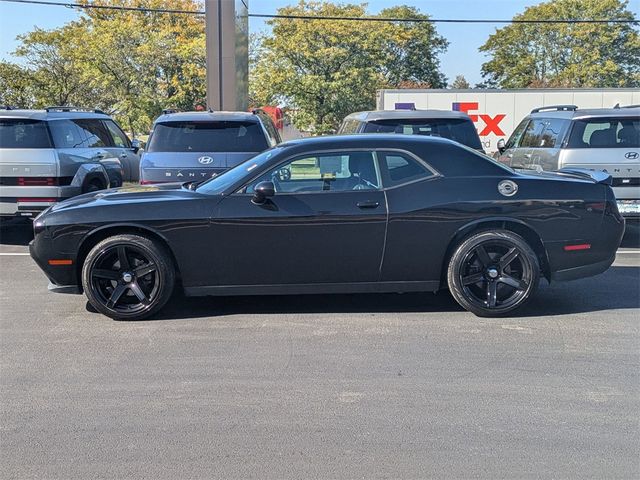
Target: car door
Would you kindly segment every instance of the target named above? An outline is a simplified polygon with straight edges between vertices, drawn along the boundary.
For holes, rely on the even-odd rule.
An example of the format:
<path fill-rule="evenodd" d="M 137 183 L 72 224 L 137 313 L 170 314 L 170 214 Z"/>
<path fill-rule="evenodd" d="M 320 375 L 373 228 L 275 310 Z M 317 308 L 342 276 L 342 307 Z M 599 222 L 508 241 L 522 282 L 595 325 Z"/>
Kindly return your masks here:
<path fill-rule="evenodd" d="M 542 118 L 531 121 L 534 126 L 533 131 L 540 133 L 529 138 L 528 150 L 527 153 L 529 154 L 527 168 L 551 171 L 557 169 L 562 139 L 565 135 L 569 122 L 567 119 L 557 118 Z"/>
<path fill-rule="evenodd" d="M 348 151 L 344 152 L 324 152 L 293 157 L 254 179 L 237 193 L 230 195 L 219 203 L 212 222 L 211 250 L 208 265 L 212 285 L 301 285 L 378 282 L 385 237 L 387 214 L 385 195 L 381 188 L 379 169 L 373 151 Z M 276 194 L 260 205 L 252 203 L 254 186 L 263 181 L 273 181 Z"/>
<path fill-rule="evenodd" d="M 497 160 L 505 164 L 515 168 L 521 168 L 526 162 L 526 156 L 528 153 L 528 149 L 521 147 L 525 131 L 528 131 L 531 121 L 526 117 L 516 128 L 510 136 L 505 146 L 505 150 L 498 156 Z"/>
<path fill-rule="evenodd" d="M 102 120 L 103 123 L 107 129 L 111 137 L 112 141 L 111 145 L 108 149 L 112 154 L 120 159 L 124 170 L 124 180 L 131 182 L 138 182 L 139 178 L 139 165 L 140 159 L 138 154 L 134 152 L 129 139 L 116 123 L 112 120 Z"/>

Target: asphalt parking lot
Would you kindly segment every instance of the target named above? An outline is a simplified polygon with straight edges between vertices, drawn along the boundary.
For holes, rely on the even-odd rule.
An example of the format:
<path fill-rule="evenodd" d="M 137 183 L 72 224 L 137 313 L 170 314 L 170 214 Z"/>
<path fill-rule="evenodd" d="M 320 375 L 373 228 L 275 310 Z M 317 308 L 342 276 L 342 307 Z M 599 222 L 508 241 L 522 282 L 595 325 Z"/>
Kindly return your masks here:
<path fill-rule="evenodd" d="M 356 295 L 174 299 L 167 309 L 152 321 L 118 322 L 88 311 L 84 297 L 49 294 L 45 277 L 25 253 L 30 231 L 25 222 L 6 222 L 0 226 L 0 470 L 2 478 L 427 478 L 640 478 L 640 229 L 630 227 L 613 268 L 598 277 L 550 286 L 542 285 L 536 297 L 517 318 L 479 319 L 459 308 L 449 295 Z"/>

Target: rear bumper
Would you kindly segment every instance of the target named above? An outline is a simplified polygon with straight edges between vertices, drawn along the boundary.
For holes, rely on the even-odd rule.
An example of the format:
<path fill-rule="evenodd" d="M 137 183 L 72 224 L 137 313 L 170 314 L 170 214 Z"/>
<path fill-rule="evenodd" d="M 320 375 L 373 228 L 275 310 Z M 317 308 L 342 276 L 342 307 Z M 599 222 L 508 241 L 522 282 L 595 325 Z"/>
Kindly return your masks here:
<path fill-rule="evenodd" d="M 0 190 L 0 215 L 5 216 L 24 215 L 31 216 L 35 213 L 41 212 L 55 203 L 80 194 L 82 188 L 74 186 L 3 186 Z"/>
<path fill-rule="evenodd" d="M 597 275 L 604 272 L 612 265 L 615 260 L 615 253 L 613 256 L 603 261 L 558 271 L 551 273 L 551 281 L 569 281 Z"/>

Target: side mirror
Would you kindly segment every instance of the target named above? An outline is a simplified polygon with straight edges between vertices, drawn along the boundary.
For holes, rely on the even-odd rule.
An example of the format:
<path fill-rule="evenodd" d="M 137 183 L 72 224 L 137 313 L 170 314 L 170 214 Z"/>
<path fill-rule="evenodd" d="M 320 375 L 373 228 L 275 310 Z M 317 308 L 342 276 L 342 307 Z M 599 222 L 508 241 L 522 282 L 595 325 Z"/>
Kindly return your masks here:
<path fill-rule="evenodd" d="M 506 149 L 506 144 L 504 138 L 502 138 L 498 140 L 497 145 L 498 151 L 503 154 Z"/>
<path fill-rule="evenodd" d="M 259 205 L 264 204 L 267 198 L 275 195 L 275 188 L 273 182 L 269 181 L 264 181 L 257 184 L 254 188 L 254 194 L 252 200 L 253 203 Z"/>
<path fill-rule="evenodd" d="M 131 142 L 131 147 L 133 152 L 137 154 L 138 152 L 141 148 L 142 145 L 139 139 L 133 139 Z"/>

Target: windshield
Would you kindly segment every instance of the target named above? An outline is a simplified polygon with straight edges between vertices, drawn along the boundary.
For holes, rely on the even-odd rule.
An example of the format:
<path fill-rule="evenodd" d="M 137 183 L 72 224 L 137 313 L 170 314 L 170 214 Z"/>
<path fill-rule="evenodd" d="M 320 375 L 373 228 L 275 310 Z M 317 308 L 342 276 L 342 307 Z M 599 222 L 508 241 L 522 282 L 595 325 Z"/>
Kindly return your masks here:
<path fill-rule="evenodd" d="M 50 148 L 52 147 L 46 124 L 44 121 L 25 119 L 0 119 L 0 148 L 18 148 L 31 149 Z"/>
<path fill-rule="evenodd" d="M 476 129 L 470 120 L 462 119 L 399 119 L 395 120 L 387 119 L 370 122 L 365 125 L 364 133 L 388 133 L 409 134 L 442 137 L 455 141 L 475 149 L 482 149 Z"/>
<path fill-rule="evenodd" d="M 280 147 L 274 147 L 246 161 L 235 167 L 228 170 L 220 175 L 208 180 L 197 187 L 196 190 L 200 193 L 215 195 L 224 193 L 227 189 L 236 184 L 241 182 L 245 179 L 251 178 L 251 172 L 259 172 L 262 168 L 273 156 L 278 154 L 283 149 Z"/>
<path fill-rule="evenodd" d="M 259 123 L 247 121 L 185 122 L 176 122 L 158 123 L 154 128 L 147 150 L 149 152 L 259 152 L 269 148 L 265 135 Z"/>

